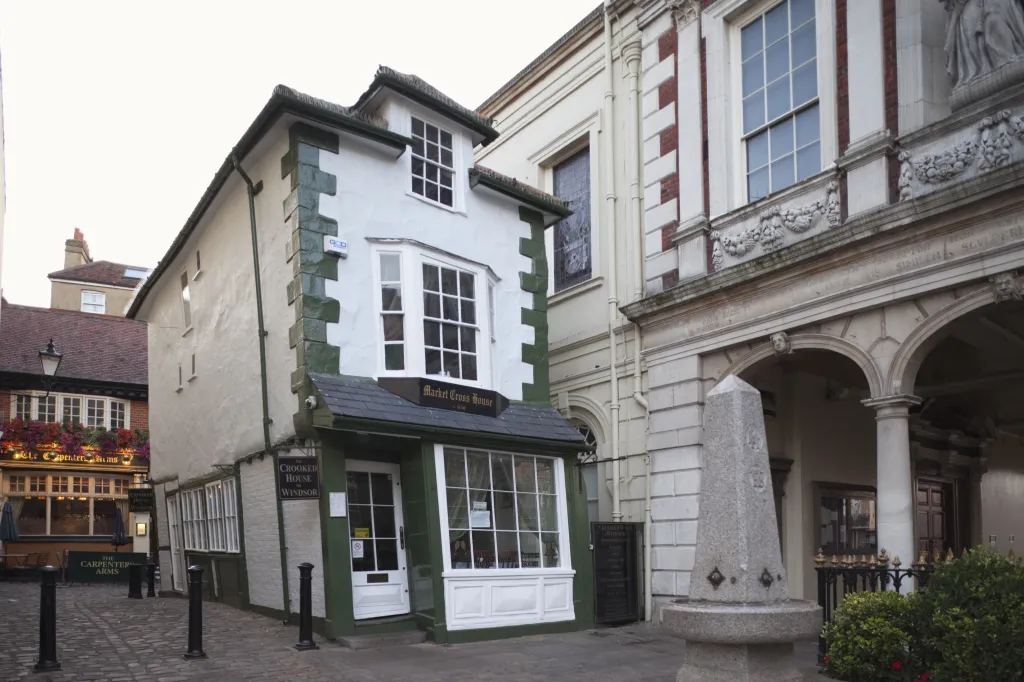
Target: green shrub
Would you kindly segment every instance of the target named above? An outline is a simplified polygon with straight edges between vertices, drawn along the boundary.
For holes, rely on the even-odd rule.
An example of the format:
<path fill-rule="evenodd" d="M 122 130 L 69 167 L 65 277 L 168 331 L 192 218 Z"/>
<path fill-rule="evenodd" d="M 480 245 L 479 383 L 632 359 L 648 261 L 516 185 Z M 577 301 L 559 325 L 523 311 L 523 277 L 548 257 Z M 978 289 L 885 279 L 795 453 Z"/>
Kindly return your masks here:
<path fill-rule="evenodd" d="M 915 600 L 915 627 L 922 646 L 923 662 L 936 682 L 1024 682 L 1024 566 L 985 548 L 978 548 L 958 560 L 939 563 L 926 589 L 921 590 Z"/>
<path fill-rule="evenodd" d="M 828 646 L 824 672 L 847 682 L 912 682 L 919 679 L 922 669 L 915 650 L 913 632 L 914 601 L 893 591 L 852 594 L 845 597 L 836 611 L 832 623 L 825 627 L 824 635 Z"/>

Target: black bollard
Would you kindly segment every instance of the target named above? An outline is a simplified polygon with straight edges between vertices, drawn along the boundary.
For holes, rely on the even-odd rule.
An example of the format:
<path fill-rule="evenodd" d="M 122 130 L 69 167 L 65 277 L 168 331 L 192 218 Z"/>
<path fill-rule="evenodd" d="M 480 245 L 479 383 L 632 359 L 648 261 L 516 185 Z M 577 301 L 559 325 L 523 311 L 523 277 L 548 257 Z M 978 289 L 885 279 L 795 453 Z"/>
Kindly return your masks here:
<path fill-rule="evenodd" d="M 135 599 L 142 599 L 141 576 L 141 565 L 133 564 L 128 567 L 128 583 L 129 589 L 128 598 Z"/>
<path fill-rule="evenodd" d="M 300 577 L 300 593 L 299 642 L 293 646 L 298 650 L 303 651 L 319 648 L 313 640 L 312 621 L 312 606 L 311 589 L 313 564 L 303 563 L 298 566 Z"/>
<path fill-rule="evenodd" d="M 202 646 L 202 581 L 203 567 L 196 565 L 187 568 L 188 576 L 189 603 L 188 640 L 188 650 L 183 657 L 190 660 L 208 658 Z"/>
<path fill-rule="evenodd" d="M 36 673 L 61 670 L 61 664 L 57 661 L 56 648 L 56 580 L 58 569 L 52 566 L 47 566 L 41 569 L 40 635 L 39 658 L 33 669 Z"/>
<path fill-rule="evenodd" d="M 155 581 L 156 565 L 151 560 L 147 567 L 147 597 L 156 597 L 155 588 Z"/>

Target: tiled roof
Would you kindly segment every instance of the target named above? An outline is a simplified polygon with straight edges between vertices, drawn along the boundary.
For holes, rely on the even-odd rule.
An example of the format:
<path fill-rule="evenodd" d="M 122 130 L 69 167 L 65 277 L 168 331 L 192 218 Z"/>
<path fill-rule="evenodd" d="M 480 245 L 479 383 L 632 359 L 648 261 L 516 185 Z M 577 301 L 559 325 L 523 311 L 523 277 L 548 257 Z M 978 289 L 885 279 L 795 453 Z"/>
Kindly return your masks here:
<path fill-rule="evenodd" d="M 516 179 L 493 170 L 476 164 L 470 171 L 470 179 L 473 184 L 475 174 L 493 188 L 510 193 L 548 210 L 562 218 L 573 214 L 566 201 L 521 182 Z"/>
<path fill-rule="evenodd" d="M 498 137 L 498 133 L 493 127 L 493 120 L 458 103 L 416 75 L 402 73 L 389 67 L 380 65 L 370 86 L 363 94 L 352 108 L 360 111 L 382 87 L 388 87 L 426 106 L 436 109 L 481 135 L 485 145 Z"/>
<path fill-rule="evenodd" d="M 476 432 L 493 436 L 516 437 L 552 441 L 567 445 L 572 444 L 585 445 L 582 435 L 565 420 L 555 408 L 512 404 L 497 417 L 493 417 L 425 407 L 415 404 L 378 386 L 376 382 L 368 378 L 310 373 L 310 378 L 334 416 L 354 419 L 371 420 L 403 425 Z"/>
<path fill-rule="evenodd" d="M 143 386 L 148 385 L 147 330 L 145 323 L 115 316 L 9 304 L 4 300 L 0 314 L 0 371 L 36 375 L 40 374 L 39 352 L 52 337 L 56 350 L 63 354 L 57 377 L 132 384 Z"/>
<path fill-rule="evenodd" d="M 125 277 L 126 269 L 141 270 L 147 270 L 144 268 L 105 261 L 95 261 L 91 263 L 82 264 L 51 273 L 47 276 L 51 279 L 60 279 L 111 286 L 134 288 L 141 280 L 141 278 Z"/>

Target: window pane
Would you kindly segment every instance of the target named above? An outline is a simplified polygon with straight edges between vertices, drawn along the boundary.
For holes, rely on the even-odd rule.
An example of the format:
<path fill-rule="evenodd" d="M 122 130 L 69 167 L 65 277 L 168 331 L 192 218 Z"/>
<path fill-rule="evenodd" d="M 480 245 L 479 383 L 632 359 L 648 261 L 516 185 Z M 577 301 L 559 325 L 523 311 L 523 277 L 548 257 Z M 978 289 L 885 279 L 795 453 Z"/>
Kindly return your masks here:
<path fill-rule="evenodd" d="M 493 454 L 491 458 L 493 490 L 501 490 L 510 491 L 514 490 L 513 483 L 513 471 L 512 456 L 501 454 Z"/>
<path fill-rule="evenodd" d="M 538 504 L 537 495 L 534 493 L 519 493 L 517 496 L 517 514 L 518 526 L 520 530 L 539 530 Z"/>
<path fill-rule="evenodd" d="M 426 374 L 441 374 L 441 355 L 440 351 L 434 350 L 425 350 L 425 356 Z"/>
<path fill-rule="evenodd" d="M 472 531 L 472 540 L 474 560 L 474 568 L 481 569 L 487 569 L 496 568 L 494 541 L 494 533 L 486 531 Z"/>
<path fill-rule="evenodd" d="M 768 132 L 765 131 L 749 139 L 746 146 L 747 156 L 747 166 L 748 172 L 759 168 L 766 165 L 769 161 L 768 138 Z"/>
<path fill-rule="evenodd" d="M 535 532 L 519 532 L 521 568 L 538 568 L 541 566 L 540 561 L 540 551 L 539 534 Z"/>
<path fill-rule="evenodd" d="M 557 501 L 555 495 L 539 495 L 540 509 L 540 529 L 544 531 L 558 531 Z"/>
<path fill-rule="evenodd" d="M 815 105 L 801 112 L 795 117 L 796 137 L 796 144 L 798 148 L 819 140 L 820 135 L 819 124 L 818 106 Z"/>
<path fill-rule="evenodd" d="M 422 179 L 416 178 L 414 177 L 412 180 L 412 191 L 417 194 L 423 196 L 425 191 L 424 188 L 424 183 Z"/>
<path fill-rule="evenodd" d="M 414 117 L 412 119 L 412 130 L 414 135 L 422 137 L 424 134 L 424 122 Z"/>
<path fill-rule="evenodd" d="M 798 66 L 815 57 L 816 53 L 816 47 L 815 24 L 811 22 L 794 32 L 792 38 L 792 62 L 794 66 Z"/>
<path fill-rule="evenodd" d="M 452 136 L 449 132 L 441 130 L 440 133 L 440 144 L 445 147 L 452 148 Z"/>
<path fill-rule="evenodd" d="M 390 371 L 405 370 L 404 355 L 404 344 L 387 344 L 384 349 L 385 353 L 385 369 Z"/>
<path fill-rule="evenodd" d="M 447 188 L 441 187 L 439 195 L 439 202 L 447 206 L 453 206 L 453 197 L 452 190 Z"/>
<path fill-rule="evenodd" d="M 469 488 L 490 489 L 490 476 L 488 454 L 479 452 L 469 451 L 467 454 L 468 472 Z"/>
<path fill-rule="evenodd" d="M 493 492 L 494 506 L 494 525 L 497 530 L 517 530 L 514 494 L 510 492 Z"/>
<path fill-rule="evenodd" d="M 520 564 L 519 561 L 518 534 L 514 532 L 496 532 L 496 537 L 498 560 L 498 568 L 518 568 Z"/>
<path fill-rule="evenodd" d="M 116 502 L 112 500 L 95 499 L 94 504 L 94 522 L 93 535 L 113 535 L 116 523 Z"/>
<path fill-rule="evenodd" d="M 798 27 L 807 21 L 814 18 L 814 0 L 790 0 L 791 22 L 791 26 L 794 28 Z"/>
<path fill-rule="evenodd" d="M 476 307 L 474 301 L 461 300 L 461 321 L 468 324 L 476 324 Z"/>
<path fill-rule="evenodd" d="M 450 324 L 442 325 L 442 347 L 446 349 L 459 350 L 459 327 L 456 325 Z"/>
<path fill-rule="evenodd" d="M 454 270 L 446 268 L 441 268 L 441 283 L 442 293 L 453 295 L 458 295 L 457 284 L 457 272 Z"/>
<path fill-rule="evenodd" d="M 778 123 L 770 128 L 770 143 L 771 159 L 775 160 L 792 152 L 794 148 L 794 127 L 792 118 L 788 118 Z"/>
<path fill-rule="evenodd" d="M 441 163 L 449 168 L 453 166 L 453 154 L 451 150 L 442 148 L 441 151 Z M 449 172 L 448 177 L 448 183 L 445 185 L 451 187 L 451 175 Z"/>
<path fill-rule="evenodd" d="M 453 378 L 461 378 L 460 367 L 460 361 L 458 352 L 446 352 L 442 354 L 442 372 L 447 376 Z"/>
<path fill-rule="evenodd" d="M 784 2 L 769 11 L 764 15 L 765 27 L 765 39 L 767 44 L 770 45 L 787 34 L 789 30 L 788 13 L 788 2 Z"/>
<path fill-rule="evenodd" d="M 742 59 L 745 60 L 761 50 L 763 46 L 763 27 L 762 20 L 760 17 L 753 22 L 749 24 L 741 30 L 741 46 Z"/>
<path fill-rule="evenodd" d="M 395 522 L 394 506 L 378 506 L 374 505 L 373 509 L 374 531 L 375 538 L 397 538 Z"/>
<path fill-rule="evenodd" d="M 463 352 L 476 353 L 476 338 L 477 330 L 469 327 L 459 327 L 460 339 L 460 347 Z"/>
<path fill-rule="evenodd" d="M 536 471 L 538 491 L 542 493 L 555 494 L 555 484 L 554 461 L 549 459 L 541 458 L 536 459 Z"/>
<path fill-rule="evenodd" d="M 742 67 L 742 90 L 743 96 L 747 96 L 762 87 L 764 83 L 764 70 L 763 55 L 759 54 L 744 63 Z"/>
<path fill-rule="evenodd" d="M 748 175 L 748 201 L 755 201 L 768 195 L 770 191 L 769 170 L 767 165 L 760 170 Z"/>
<path fill-rule="evenodd" d="M 392 478 L 390 474 L 378 473 L 370 473 L 372 493 L 372 502 L 375 506 L 380 505 L 393 505 L 394 503 Z"/>
<path fill-rule="evenodd" d="M 435 184 L 427 182 L 425 188 L 425 196 L 429 199 L 434 201 L 438 201 L 438 186 Z"/>
<path fill-rule="evenodd" d="M 816 60 L 813 60 L 793 72 L 793 106 L 795 107 L 809 101 L 817 96 L 817 83 Z"/>
<path fill-rule="evenodd" d="M 372 507 L 368 505 L 355 505 L 350 503 L 348 508 L 350 532 L 352 538 L 364 538 L 369 537 L 372 533 Z"/>
<path fill-rule="evenodd" d="M 559 537 L 557 533 L 542 533 L 541 536 L 543 563 L 544 568 L 560 567 Z"/>
<path fill-rule="evenodd" d="M 471 562 L 469 540 L 469 532 L 464 530 L 450 531 L 449 535 L 450 539 L 450 549 L 452 569 L 467 569 L 471 568 Z"/>
<path fill-rule="evenodd" d="M 451 486 L 460 486 L 465 487 L 467 484 L 464 451 L 455 449 L 446 448 L 444 452 L 446 483 Z"/>
<path fill-rule="evenodd" d="M 467 500 L 467 491 L 463 488 L 447 488 L 448 517 L 449 529 L 469 529 L 469 518 Z"/>
<path fill-rule="evenodd" d="M 385 341 L 400 341 L 404 340 L 404 315 L 387 314 L 382 316 Z"/>
<path fill-rule="evenodd" d="M 66 498 L 62 500 L 51 498 L 51 512 L 50 535 L 89 535 L 89 501 Z"/>
<path fill-rule="evenodd" d="M 26 498 L 23 503 L 18 518 L 18 529 L 20 535 L 46 535 L 46 506 L 47 500 L 38 498 Z"/>
<path fill-rule="evenodd" d="M 490 491 L 473 490 L 469 490 L 470 510 L 470 527 L 473 529 L 489 529 L 493 528 L 493 521 L 491 501 L 491 495 Z"/>
<path fill-rule="evenodd" d="M 784 77 L 768 86 L 767 91 L 767 119 L 770 121 L 775 119 L 791 110 L 790 101 L 790 78 Z"/>
<path fill-rule="evenodd" d="M 749 132 L 759 127 L 765 123 L 765 104 L 764 100 L 765 94 L 763 90 L 759 91 L 743 100 L 743 105 L 744 133 Z"/>
<path fill-rule="evenodd" d="M 347 482 L 348 504 L 370 504 L 369 483 L 369 474 L 365 472 L 347 472 Z"/>
<path fill-rule="evenodd" d="M 443 318 L 447 320 L 459 321 L 459 312 L 458 299 L 450 296 L 443 296 L 442 298 Z"/>
<path fill-rule="evenodd" d="M 428 317 L 437 318 L 441 317 L 441 311 L 440 296 L 435 293 L 424 293 L 424 314 Z"/>
<path fill-rule="evenodd" d="M 437 267 L 432 265 L 424 264 L 423 267 L 423 281 L 424 289 L 431 291 L 439 291 L 439 272 Z"/>
<path fill-rule="evenodd" d="M 817 142 L 802 149 L 797 152 L 797 180 L 798 182 L 812 176 L 821 170 L 820 146 Z"/>
<path fill-rule="evenodd" d="M 786 38 L 770 46 L 766 51 L 766 81 L 770 83 L 783 76 L 790 70 L 789 51 L 789 40 Z"/>
<path fill-rule="evenodd" d="M 401 279 L 400 264 L 400 254 L 380 254 L 381 278 L 381 282 L 399 282 Z"/>
<path fill-rule="evenodd" d="M 536 492 L 534 461 L 533 457 L 526 457 L 514 456 L 515 468 L 515 476 L 516 490 L 519 492 Z"/>
<path fill-rule="evenodd" d="M 557 223 L 554 228 L 554 288 L 556 292 L 591 279 L 591 218 L 590 152 L 588 147 L 553 168 L 553 194 L 567 202 L 573 214 Z"/>
<path fill-rule="evenodd" d="M 794 180 L 794 157 L 791 155 L 772 163 L 771 167 L 772 187 L 773 192 L 783 189 L 793 184 Z"/>
<path fill-rule="evenodd" d="M 474 381 L 478 379 L 477 366 L 477 360 L 475 355 L 469 354 L 463 354 L 461 357 L 461 368 L 462 378 L 466 380 Z"/>
<path fill-rule="evenodd" d="M 370 572 L 374 571 L 376 566 L 375 557 L 375 543 L 369 540 L 364 540 L 363 545 L 364 550 L 362 558 L 352 558 L 352 568 L 353 572 Z"/>
<path fill-rule="evenodd" d="M 426 146 L 426 158 L 430 161 L 435 161 L 435 162 L 439 160 L 439 149 L 437 145 L 432 143 L 428 142 Z"/>
<path fill-rule="evenodd" d="M 427 124 L 426 127 L 426 136 L 425 136 L 427 140 L 435 143 L 438 141 L 439 133 L 439 129 L 435 126 Z"/>

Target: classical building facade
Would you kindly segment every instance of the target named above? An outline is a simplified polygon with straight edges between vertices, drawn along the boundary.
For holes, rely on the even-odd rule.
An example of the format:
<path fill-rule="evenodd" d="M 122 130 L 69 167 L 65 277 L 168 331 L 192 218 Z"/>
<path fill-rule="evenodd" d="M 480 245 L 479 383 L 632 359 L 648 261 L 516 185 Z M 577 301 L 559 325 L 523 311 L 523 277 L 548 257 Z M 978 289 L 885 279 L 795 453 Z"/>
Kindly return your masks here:
<path fill-rule="evenodd" d="M 814 554 L 873 554 L 883 549 L 909 564 L 922 550 L 943 552 L 985 542 L 1007 552 L 1024 532 L 1024 402 L 1019 387 L 1024 336 L 1024 225 L 1020 218 L 1024 172 L 1024 14 L 1019 0 L 870 0 L 641 0 L 611 3 L 596 11 L 480 108 L 497 119 L 502 144 L 478 151 L 480 161 L 574 201 L 546 178 L 560 174 L 562 159 L 590 143 L 591 199 L 600 216 L 587 229 L 594 265 L 588 285 L 603 292 L 588 299 L 587 284 L 569 283 L 550 299 L 553 320 L 597 320 L 603 300 L 619 305 L 609 327 L 552 333 L 552 401 L 614 443 L 599 447 L 600 458 L 628 463 L 599 484 L 600 517 L 641 519 L 650 508 L 650 592 L 655 603 L 689 593 L 702 459 L 702 396 L 724 376 L 736 373 L 763 391 L 782 543 L 792 594 L 814 598 Z M 553 230 L 552 254 L 576 247 L 578 229 L 566 221 Z M 639 338 L 639 382 L 631 388 L 629 378 L 635 338 Z M 631 463 L 638 451 L 649 461 L 650 476 Z"/>
<path fill-rule="evenodd" d="M 65 241 L 64 268 L 48 275 L 51 285 L 51 308 L 123 316 L 136 288 L 149 273 L 149 269 L 106 261 L 96 261 L 92 257 L 82 231 L 75 227 L 73 238 Z"/>
<path fill-rule="evenodd" d="M 130 305 L 129 316 L 149 322 L 154 477 L 161 524 L 164 590 L 185 590 L 185 566 L 205 565 L 212 597 L 287 619 L 298 617 L 300 562 L 312 562 L 314 627 L 331 638 L 420 631 L 437 643 L 590 627 L 593 617 L 586 509 L 575 461 L 585 439 L 548 405 L 546 227 L 571 214 L 564 202 L 473 163 L 472 149 L 498 137 L 489 120 L 449 99 L 420 79 L 382 67 L 355 107 L 342 107 L 280 86 L 226 160 L 184 228 Z"/>

